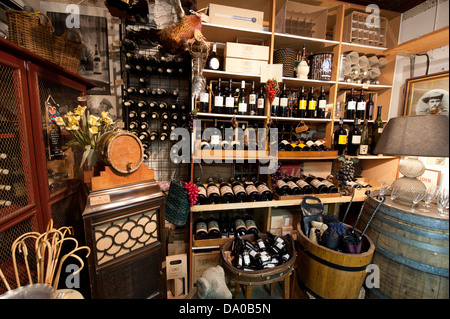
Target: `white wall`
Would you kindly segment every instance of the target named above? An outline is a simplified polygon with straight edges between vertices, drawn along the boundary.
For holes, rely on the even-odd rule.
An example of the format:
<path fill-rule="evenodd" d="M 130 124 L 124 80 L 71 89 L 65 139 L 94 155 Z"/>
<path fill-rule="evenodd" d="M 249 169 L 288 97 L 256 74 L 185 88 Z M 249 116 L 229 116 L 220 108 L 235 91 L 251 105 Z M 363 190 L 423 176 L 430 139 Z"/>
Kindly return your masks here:
<path fill-rule="evenodd" d="M 408 11 L 403 14 L 399 37 L 399 44 L 449 25 L 449 0 L 429 0 L 424 3 Z M 397 56 L 389 116 L 389 118 L 401 116 L 403 111 L 405 83 L 406 79 L 410 78 L 410 58 Z M 445 71 L 449 71 L 449 45 L 440 48 L 428 51 L 430 61 L 429 74 Z M 441 171 L 440 185 L 447 188 L 449 187 L 449 159 L 447 158 L 443 161 L 433 158 L 421 158 L 428 169 Z M 418 56 L 416 59 L 414 76 L 426 75 L 426 56 Z"/>

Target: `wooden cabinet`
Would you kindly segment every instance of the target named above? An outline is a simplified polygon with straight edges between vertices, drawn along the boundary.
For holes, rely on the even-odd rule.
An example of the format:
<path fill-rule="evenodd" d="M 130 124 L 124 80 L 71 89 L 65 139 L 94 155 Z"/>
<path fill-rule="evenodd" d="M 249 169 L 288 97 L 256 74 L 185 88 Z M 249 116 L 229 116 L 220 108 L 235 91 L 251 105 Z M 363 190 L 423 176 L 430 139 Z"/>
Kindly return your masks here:
<path fill-rule="evenodd" d="M 57 158 L 50 156 L 50 139 L 47 128 L 47 112 L 45 104 L 50 95 L 60 106 L 59 110 L 64 113 L 77 106 L 77 98 L 94 84 L 4 39 L 0 39 L 0 152 L 5 158 L 0 160 L 2 172 L 0 179 L 0 200 L 3 204 L 0 208 L 0 258 L 3 271 L 9 280 L 14 273 L 11 260 L 11 244 L 21 234 L 33 231 L 44 232 L 50 219 L 53 219 L 55 228 L 71 225 L 75 227 L 75 235 L 83 241 L 84 236 L 81 226 L 81 206 L 79 200 L 79 178 L 81 174 L 78 163 L 74 163 L 72 150 L 64 146 L 71 135 L 60 134 L 58 144 L 65 153 Z M 0 287 L 1 292 L 5 287 Z"/>

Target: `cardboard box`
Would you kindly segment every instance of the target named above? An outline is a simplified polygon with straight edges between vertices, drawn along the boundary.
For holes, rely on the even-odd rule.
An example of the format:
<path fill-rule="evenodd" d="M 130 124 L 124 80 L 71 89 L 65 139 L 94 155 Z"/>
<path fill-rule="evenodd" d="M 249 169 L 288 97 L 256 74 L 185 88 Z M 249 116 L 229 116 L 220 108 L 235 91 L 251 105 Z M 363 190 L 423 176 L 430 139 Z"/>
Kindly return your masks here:
<path fill-rule="evenodd" d="M 293 215 L 288 209 L 276 208 L 278 209 L 273 209 L 271 213 L 271 224 L 270 228 L 273 229 L 280 229 L 280 231 L 283 226 L 293 226 Z"/>
<path fill-rule="evenodd" d="M 187 254 L 178 254 L 180 255 L 166 256 L 166 269 L 167 291 L 167 295 L 168 299 L 177 298 L 181 297 L 187 294 L 188 289 L 187 284 Z"/>
<path fill-rule="evenodd" d="M 264 12 L 233 7 L 221 5 L 210 3 L 209 8 L 209 13 L 210 23 L 215 24 L 229 26 L 239 28 L 257 30 L 263 30 L 263 20 Z"/>
<path fill-rule="evenodd" d="M 269 46 L 255 45 L 239 43 L 227 42 L 225 48 L 225 58 L 237 58 L 254 60 L 269 61 Z"/>
<path fill-rule="evenodd" d="M 321 39 L 326 39 L 326 34 L 328 9 L 322 7 L 303 4 L 291 1 L 286 1 L 286 2 L 276 15 L 275 20 L 275 32 L 280 33 L 285 33 Z"/>
<path fill-rule="evenodd" d="M 269 63 L 266 61 L 254 60 L 234 58 L 225 58 L 225 71 L 228 72 L 240 73 L 260 75 L 261 71 L 261 65 L 266 65 Z"/>

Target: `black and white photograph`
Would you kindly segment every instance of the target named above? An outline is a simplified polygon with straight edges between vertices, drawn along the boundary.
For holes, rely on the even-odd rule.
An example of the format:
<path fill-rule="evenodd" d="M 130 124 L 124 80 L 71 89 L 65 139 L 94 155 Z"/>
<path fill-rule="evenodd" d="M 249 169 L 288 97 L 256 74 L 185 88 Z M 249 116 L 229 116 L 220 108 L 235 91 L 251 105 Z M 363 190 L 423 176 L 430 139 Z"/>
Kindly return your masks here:
<path fill-rule="evenodd" d="M 82 48 L 79 75 L 94 82 L 97 86 L 88 90 L 87 94 L 106 95 L 110 95 L 110 84 L 109 63 L 108 48 L 107 25 L 107 19 L 104 17 L 85 15 L 80 15 L 80 28 L 75 30 L 80 33 L 84 47 Z M 62 35 L 67 30 L 66 21 L 68 14 L 57 12 L 47 12 L 48 17 L 50 18 L 55 29 L 55 34 Z"/>

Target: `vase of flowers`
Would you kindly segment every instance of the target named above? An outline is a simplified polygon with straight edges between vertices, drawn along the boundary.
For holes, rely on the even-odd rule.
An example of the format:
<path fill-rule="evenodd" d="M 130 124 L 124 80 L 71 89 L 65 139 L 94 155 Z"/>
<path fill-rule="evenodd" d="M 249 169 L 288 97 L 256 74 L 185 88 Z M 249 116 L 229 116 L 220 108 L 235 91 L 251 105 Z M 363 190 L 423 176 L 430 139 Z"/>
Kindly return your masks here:
<path fill-rule="evenodd" d="M 60 126 L 66 129 L 70 133 L 74 140 L 66 144 L 71 147 L 77 145 L 84 148 L 84 152 L 82 156 L 80 167 L 83 167 L 86 162 L 87 164 L 87 169 L 90 170 L 97 164 L 100 159 L 97 149 L 97 143 L 100 138 L 108 129 L 114 123 L 110 117 L 108 112 L 102 112 L 100 117 L 90 114 L 90 113 L 86 106 L 79 106 L 62 117 L 56 117 L 55 122 Z"/>

